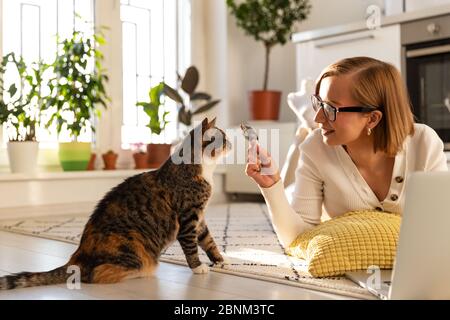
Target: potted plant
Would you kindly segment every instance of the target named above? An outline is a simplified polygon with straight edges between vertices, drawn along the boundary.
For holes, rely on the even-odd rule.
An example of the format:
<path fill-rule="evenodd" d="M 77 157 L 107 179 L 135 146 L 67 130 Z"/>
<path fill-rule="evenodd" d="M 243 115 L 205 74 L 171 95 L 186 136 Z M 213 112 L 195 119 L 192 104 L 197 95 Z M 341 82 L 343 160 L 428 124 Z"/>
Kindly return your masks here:
<path fill-rule="evenodd" d="M 142 143 L 134 143 L 136 144 L 132 144 L 133 157 L 135 164 L 135 169 L 145 169 L 149 168 L 148 159 L 148 154 L 144 149 L 144 144 Z"/>
<path fill-rule="evenodd" d="M 88 165 L 86 170 L 93 171 L 91 170 L 95 170 L 96 165 L 96 161 L 97 155 L 96 153 L 92 152 L 89 160 Z"/>
<path fill-rule="evenodd" d="M 186 129 L 182 132 L 182 136 L 186 135 L 191 128 L 193 119 L 193 117 L 208 111 L 221 101 L 217 99 L 212 101 L 212 97 L 208 93 L 196 91 L 200 78 L 198 69 L 194 66 L 190 66 L 186 71 L 184 77 L 178 76 L 179 84 L 179 91 L 176 90 L 165 83 L 164 82 L 163 94 L 177 103 L 178 111 L 178 122 L 184 125 Z"/>
<path fill-rule="evenodd" d="M 71 37 L 60 42 L 58 55 L 52 65 L 55 74 L 54 78 L 50 80 L 49 85 L 51 92 L 46 101 L 47 108 L 52 111 L 47 127 L 55 123 L 58 136 L 64 130 L 69 132 L 72 142 L 59 142 L 59 156 L 62 168 L 66 171 L 79 170 L 86 170 L 91 154 L 91 142 L 78 142 L 79 135 L 90 130 L 96 132 L 91 120 L 96 116 L 100 117 L 101 113 L 99 108 L 101 104 L 106 110 L 109 99 L 106 93 L 105 84 L 109 79 L 102 68 L 103 53 L 97 48 L 104 43 L 104 38 L 99 32 L 90 37 L 79 31 L 74 31 Z"/>
<path fill-rule="evenodd" d="M 196 91 L 199 81 L 199 74 L 198 70 L 195 66 L 191 66 L 186 71 L 184 77 L 178 76 L 180 90 L 179 92 L 165 83 L 161 82 L 149 91 L 150 102 L 138 102 L 137 105 L 143 107 L 150 120 L 148 126 L 152 133 L 159 134 L 164 130 L 167 123 L 166 118 L 168 111 L 161 114 L 160 107 L 165 103 L 164 98 L 167 97 L 177 103 L 178 115 L 178 121 L 186 127 L 182 135 L 184 136 L 192 125 L 194 116 L 198 115 L 207 111 L 220 102 L 220 100 L 212 100 L 210 95 L 206 93 Z M 147 147 L 150 168 L 158 168 L 170 155 L 171 144 L 154 144 L 150 143 Z"/>
<path fill-rule="evenodd" d="M 150 129 L 151 133 L 158 135 L 162 133 L 168 122 L 166 118 L 169 113 L 168 111 L 163 111 L 161 115 L 162 108 L 161 110 L 162 103 L 161 101 L 164 90 L 165 84 L 162 82 L 148 90 L 150 102 L 137 102 L 135 106 L 142 107 L 144 111 L 149 117 L 149 122 L 146 126 Z M 148 161 L 148 168 L 158 168 L 170 155 L 171 144 L 159 144 L 151 143 L 147 145 Z"/>
<path fill-rule="evenodd" d="M 35 63 L 28 67 L 21 56 L 18 57 L 12 52 L 3 57 L 0 66 L 0 124 L 6 124 L 9 140 L 7 145 L 10 168 L 13 173 L 35 173 L 37 166 L 37 161 L 39 146 L 36 137 L 36 128 L 40 125 L 41 114 L 43 106 L 40 93 L 42 81 L 42 76 L 47 66 L 41 62 Z M 16 82 L 11 82 L 6 90 L 5 85 L 5 75 L 8 71 L 9 74 L 17 73 L 18 76 Z"/>
<path fill-rule="evenodd" d="M 118 154 L 111 150 L 108 150 L 106 153 L 102 154 L 102 158 L 105 165 L 104 170 L 115 170 L 116 168 L 116 163 L 118 158 Z"/>
<path fill-rule="evenodd" d="M 306 19 L 310 11 L 311 7 L 308 0 L 279 0 L 275 1 L 259 0 L 227 0 L 227 5 L 231 13 L 236 19 L 237 26 L 245 31 L 246 34 L 252 36 L 255 40 L 263 43 L 265 50 L 265 64 L 262 90 L 253 91 L 249 92 L 250 112 L 253 120 L 277 120 L 279 115 L 279 110 L 281 95 L 281 91 L 276 91 L 268 90 L 269 67 L 271 49 L 276 45 L 283 45 L 288 41 L 293 29 L 295 23 Z"/>

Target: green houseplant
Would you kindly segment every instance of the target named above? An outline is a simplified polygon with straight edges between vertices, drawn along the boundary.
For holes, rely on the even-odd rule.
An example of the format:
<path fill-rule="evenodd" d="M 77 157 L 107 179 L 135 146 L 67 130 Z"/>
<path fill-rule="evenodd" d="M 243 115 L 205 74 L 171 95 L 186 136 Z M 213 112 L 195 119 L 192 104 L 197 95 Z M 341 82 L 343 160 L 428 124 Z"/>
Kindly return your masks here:
<path fill-rule="evenodd" d="M 164 82 L 162 82 L 150 89 L 149 94 L 150 102 L 138 102 L 136 106 L 141 106 L 149 117 L 149 124 L 147 125 L 153 134 L 160 134 L 165 128 L 168 123 L 166 119 L 168 112 L 162 112 L 160 108 L 164 103 L 166 97 L 172 100 L 177 104 L 178 114 L 178 121 L 185 126 L 186 131 L 192 126 L 194 116 L 198 115 L 207 111 L 214 107 L 221 100 L 213 100 L 209 94 L 196 91 L 199 81 L 199 74 L 198 70 L 195 66 L 191 66 L 186 71 L 184 77 L 178 76 L 180 91 L 176 90 Z M 167 159 L 170 154 L 171 144 L 149 144 L 147 147 L 150 167 L 158 167 Z M 187 132 L 183 132 L 184 136 Z"/>
<path fill-rule="evenodd" d="M 9 141 L 7 145 L 11 171 L 19 173 L 33 173 L 36 171 L 39 146 L 36 137 L 36 128 L 39 127 L 43 108 L 41 92 L 42 78 L 47 66 L 41 62 L 27 65 L 21 56 L 17 57 L 12 51 L 3 57 L 0 66 L 0 124 L 5 124 L 7 128 Z M 5 76 L 8 71 L 10 75 L 16 75 L 15 80 L 5 86 Z"/>
<path fill-rule="evenodd" d="M 91 142 L 78 142 L 79 135 L 91 129 L 95 133 L 95 128 L 91 120 L 96 116 L 100 118 L 101 112 L 99 106 L 102 105 L 106 110 L 108 98 L 105 87 L 108 77 L 102 67 L 103 54 L 98 48 L 106 42 L 100 32 L 90 36 L 78 31 L 74 31 L 70 38 L 65 39 L 59 43 L 59 52 L 52 65 L 55 76 L 50 80 L 49 85 L 51 92 L 46 101 L 47 108 L 52 111 L 47 126 L 55 124 L 58 135 L 64 130 L 70 134 L 72 142 L 60 142 L 59 147 L 59 156 L 62 168 L 66 171 L 77 170 L 86 170 L 91 154 Z"/>
<path fill-rule="evenodd" d="M 252 36 L 255 40 L 263 43 L 265 50 L 265 62 L 263 83 L 262 90 L 250 92 L 249 96 L 250 100 L 250 109 L 253 120 L 278 120 L 281 92 L 268 90 L 268 86 L 270 59 L 270 54 L 273 47 L 277 45 L 285 45 L 293 31 L 295 23 L 306 19 L 310 12 L 311 7 L 308 0 L 227 0 L 227 5 L 231 13 L 235 18 L 238 27 L 244 30 L 245 34 Z"/>
<path fill-rule="evenodd" d="M 186 71 L 184 77 L 178 76 L 180 90 L 178 91 L 164 83 L 163 94 L 178 104 L 178 121 L 188 128 L 192 125 L 192 120 L 194 116 L 208 111 L 220 102 L 220 100 L 212 100 L 212 97 L 208 93 L 196 91 L 200 77 L 198 69 L 194 66 L 190 66 Z"/>
<path fill-rule="evenodd" d="M 139 102 L 135 105 L 142 108 L 149 118 L 149 122 L 147 126 L 153 134 L 159 135 L 163 132 L 168 122 L 166 118 L 169 113 L 168 111 L 163 111 L 162 108 L 163 103 L 162 102 L 165 84 L 162 82 L 149 90 L 149 102 Z M 151 143 L 147 145 L 147 168 L 158 168 L 170 155 L 171 144 L 157 144 Z M 142 165 L 137 164 L 135 168 L 142 168 Z M 134 156 L 135 158 L 139 156 L 144 157 L 144 155 L 140 154 Z"/>

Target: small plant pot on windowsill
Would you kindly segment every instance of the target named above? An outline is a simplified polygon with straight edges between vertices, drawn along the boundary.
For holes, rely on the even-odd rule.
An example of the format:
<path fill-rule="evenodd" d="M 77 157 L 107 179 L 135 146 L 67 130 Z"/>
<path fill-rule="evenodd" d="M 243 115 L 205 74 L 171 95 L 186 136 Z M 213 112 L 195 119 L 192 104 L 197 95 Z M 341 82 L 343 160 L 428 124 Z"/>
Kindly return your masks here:
<path fill-rule="evenodd" d="M 118 154 L 115 153 L 111 150 L 110 150 L 106 153 L 102 154 L 103 161 L 105 165 L 104 170 L 115 170 L 118 157 Z"/>
<path fill-rule="evenodd" d="M 70 142 L 66 143 L 59 143 L 59 150 L 58 154 L 61 165 L 64 171 L 82 171 L 87 170 L 88 165 L 91 157 L 91 143 L 81 142 Z"/>
<path fill-rule="evenodd" d="M 135 169 L 145 169 L 149 168 L 148 163 L 148 153 L 144 152 L 136 152 L 138 153 L 134 153 L 133 156 L 135 164 Z"/>
<path fill-rule="evenodd" d="M 96 153 L 92 153 L 88 164 L 87 171 L 88 169 L 90 171 L 95 170 L 95 167 L 96 155 L 97 157 Z"/>
<path fill-rule="evenodd" d="M 37 162 L 39 147 L 39 143 L 35 141 L 11 141 L 7 143 L 8 156 L 9 158 L 10 168 L 12 173 L 19 173 L 32 174 L 37 171 Z"/>
<path fill-rule="evenodd" d="M 171 150 L 171 144 L 148 144 L 147 146 L 148 160 L 148 164 L 149 168 L 158 168 L 169 158 Z"/>

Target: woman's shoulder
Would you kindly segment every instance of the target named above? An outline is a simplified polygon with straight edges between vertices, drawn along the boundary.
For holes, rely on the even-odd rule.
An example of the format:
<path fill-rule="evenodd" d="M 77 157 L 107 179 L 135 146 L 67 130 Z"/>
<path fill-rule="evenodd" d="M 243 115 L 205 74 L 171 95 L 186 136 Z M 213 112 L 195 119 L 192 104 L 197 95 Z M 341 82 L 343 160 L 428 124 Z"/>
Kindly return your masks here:
<path fill-rule="evenodd" d="M 439 136 L 434 129 L 424 124 L 414 123 L 414 134 L 408 137 L 406 141 L 406 149 L 409 156 L 415 159 L 416 163 L 425 163 L 429 161 L 429 159 L 442 157 L 444 146 L 443 142 Z"/>
<path fill-rule="evenodd" d="M 438 143 L 438 144 L 442 143 L 442 141 L 434 129 L 425 124 L 418 123 L 414 123 L 414 133 L 411 137 L 411 143 L 414 145 L 424 144 L 425 146 L 430 144 Z"/>
<path fill-rule="evenodd" d="M 435 130 L 428 126 L 423 124 L 414 124 L 415 133 L 410 137 L 408 137 L 408 141 L 406 149 L 409 162 L 409 169 L 415 171 L 424 171 L 447 170 L 447 160 L 444 151 L 444 143 L 438 135 Z"/>

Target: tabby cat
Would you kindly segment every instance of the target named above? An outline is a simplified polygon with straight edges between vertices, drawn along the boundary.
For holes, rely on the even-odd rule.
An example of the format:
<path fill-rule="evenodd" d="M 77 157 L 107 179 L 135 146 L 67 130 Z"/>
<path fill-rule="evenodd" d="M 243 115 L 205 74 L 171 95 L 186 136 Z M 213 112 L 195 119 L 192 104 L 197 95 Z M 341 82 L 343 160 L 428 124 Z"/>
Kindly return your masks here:
<path fill-rule="evenodd" d="M 143 173 L 130 177 L 107 193 L 99 202 L 84 229 L 79 246 L 66 264 L 51 271 L 38 273 L 24 272 L 0 278 L 0 289 L 9 289 L 63 283 L 72 275 L 68 273 L 69 266 L 78 266 L 81 274 L 81 283 L 115 283 L 125 279 L 148 276 L 152 274 L 157 265 L 161 252 L 175 240 L 179 241 L 189 266 L 194 273 L 208 273 L 208 266 L 200 262 L 198 254 L 198 245 L 202 248 L 213 263 L 222 263 L 223 259 L 209 231 L 204 218 L 204 211 L 212 192 L 212 175 L 216 160 L 230 150 L 231 146 L 223 131 L 215 126 L 215 119 L 210 122 L 205 118 L 202 123 L 191 131 L 169 159 L 157 170 Z M 174 163 L 174 154 L 184 159 L 179 163 Z"/>

